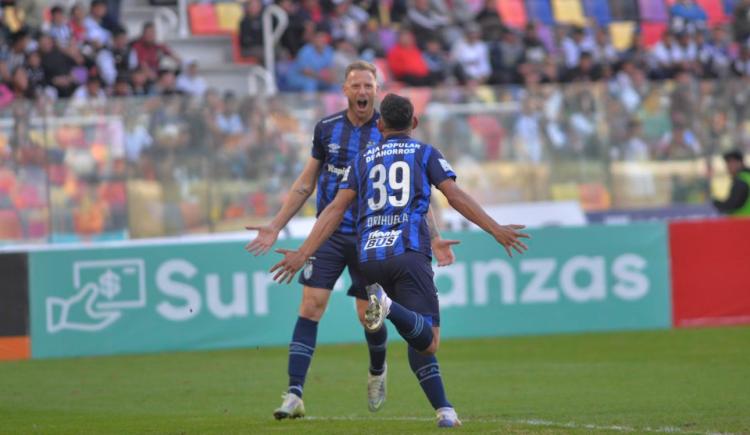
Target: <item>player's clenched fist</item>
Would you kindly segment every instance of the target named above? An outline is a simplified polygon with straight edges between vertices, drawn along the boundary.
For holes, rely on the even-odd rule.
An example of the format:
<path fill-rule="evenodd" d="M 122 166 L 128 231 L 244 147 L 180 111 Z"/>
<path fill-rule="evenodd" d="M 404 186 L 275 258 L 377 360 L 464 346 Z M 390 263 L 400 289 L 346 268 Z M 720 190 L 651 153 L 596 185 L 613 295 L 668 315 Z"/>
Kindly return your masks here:
<path fill-rule="evenodd" d="M 530 239 L 531 238 L 528 234 L 517 231 L 525 228 L 525 225 L 512 224 L 508 225 L 501 225 L 493 232 L 493 236 L 497 242 L 504 246 L 507 253 L 511 258 L 513 256 L 512 249 L 516 250 L 519 254 L 523 254 L 529 248 L 519 239 L 524 238 Z"/>

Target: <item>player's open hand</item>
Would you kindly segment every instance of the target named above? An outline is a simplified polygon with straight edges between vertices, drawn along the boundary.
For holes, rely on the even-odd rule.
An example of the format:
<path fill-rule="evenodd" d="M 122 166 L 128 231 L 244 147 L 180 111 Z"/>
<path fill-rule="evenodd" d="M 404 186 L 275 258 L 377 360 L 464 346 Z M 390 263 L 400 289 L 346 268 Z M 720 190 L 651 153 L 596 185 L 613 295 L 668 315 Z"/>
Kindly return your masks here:
<path fill-rule="evenodd" d="M 258 233 L 255 239 L 249 242 L 245 247 L 246 251 L 256 256 L 266 254 L 277 240 L 279 231 L 274 229 L 269 226 L 246 226 L 245 229 L 253 231 L 257 231 Z"/>
<path fill-rule="evenodd" d="M 276 249 L 276 252 L 284 255 L 284 259 L 273 266 L 270 270 L 271 273 L 277 272 L 276 273 L 273 278 L 275 282 L 282 284 L 286 281 L 287 284 L 291 282 L 296 273 L 305 265 L 307 258 L 298 251 L 285 249 Z"/>
<path fill-rule="evenodd" d="M 457 240 L 446 240 L 439 238 L 435 238 L 432 242 L 432 250 L 439 267 L 447 266 L 453 264 L 455 261 L 455 256 L 451 247 L 461 242 Z"/>
<path fill-rule="evenodd" d="M 531 238 L 528 234 L 517 231 L 525 228 L 525 225 L 512 224 L 502 226 L 495 232 L 494 237 L 498 243 L 504 246 L 509 257 L 513 257 L 512 249 L 522 255 L 529 248 L 519 239 L 524 238 L 530 239 Z"/>

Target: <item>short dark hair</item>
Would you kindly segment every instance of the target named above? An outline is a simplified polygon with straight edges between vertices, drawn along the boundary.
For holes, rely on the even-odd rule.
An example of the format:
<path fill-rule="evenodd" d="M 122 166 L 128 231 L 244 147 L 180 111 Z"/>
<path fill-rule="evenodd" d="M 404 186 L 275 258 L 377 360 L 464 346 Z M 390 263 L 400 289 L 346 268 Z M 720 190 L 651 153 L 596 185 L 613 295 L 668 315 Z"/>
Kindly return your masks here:
<path fill-rule="evenodd" d="M 59 13 L 63 13 L 64 11 L 61 5 L 56 5 L 52 7 L 50 11 L 51 15 L 54 15 Z"/>
<path fill-rule="evenodd" d="M 381 116 L 387 128 L 395 130 L 403 130 L 408 129 L 411 125 L 414 113 L 414 107 L 409 99 L 395 94 L 389 93 L 382 101 L 380 107 Z"/>
<path fill-rule="evenodd" d="M 734 149 L 723 154 L 723 159 L 726 161 L 735 160 L 740 162 L 744 162 L 744 157 L 742 151 L 738 149 Z"/>

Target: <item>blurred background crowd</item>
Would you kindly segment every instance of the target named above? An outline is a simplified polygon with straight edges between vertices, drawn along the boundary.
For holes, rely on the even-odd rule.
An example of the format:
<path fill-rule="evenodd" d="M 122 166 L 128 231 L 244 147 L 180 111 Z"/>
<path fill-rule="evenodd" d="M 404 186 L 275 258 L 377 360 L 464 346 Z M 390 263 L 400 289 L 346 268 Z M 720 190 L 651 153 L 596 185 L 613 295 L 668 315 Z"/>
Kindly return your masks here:
<path fill-rule="evenodd" d="M 439 146 L 466 175 L 463 182 L 485 204 L 575 199 L 588 211 L 707 203 L 712 191 L 727 187 L 715 156 L 732 148 L 750 149 L 750 1 L 746 0 L 409 0 L 376 1 L 358 0 L 281 0 L 277 5 L 285 11 L 289 22 L 274 49 L 276 83 L 281 93 L 249 95 L 243 90 L 216 90 L 203 76 L 205 65 L 158 38 L 154 23 L 146 21 L 134 29 L 120 16 L 124 2 L 104 0 L 70 4 L 3 0 L 0 30 L 0 240 L 69 240 L 155 236 L 238 229 L 250 220 L 262 221 L 276 210 L 309 152 L 309 138 L 316 120 L 345 106 L 338 89 L 347 63 L 362 57 L 376 64 L 385 88 L 410 95 L 424 121 L 417 135 Z M 263 13 L 271 4 L 253 0 L 245 2 L 194 2 L 188 7 L 192 34 L 212 34 L 220 24 L 231 29 L 236 64 L 264 64 Z"/>

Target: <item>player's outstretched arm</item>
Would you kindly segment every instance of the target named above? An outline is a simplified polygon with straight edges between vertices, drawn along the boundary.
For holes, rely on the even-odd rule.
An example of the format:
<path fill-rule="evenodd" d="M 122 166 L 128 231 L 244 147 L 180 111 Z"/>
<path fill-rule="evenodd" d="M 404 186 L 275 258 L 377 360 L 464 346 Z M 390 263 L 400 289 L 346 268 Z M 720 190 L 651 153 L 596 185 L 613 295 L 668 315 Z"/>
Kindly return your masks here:
<path fill-rule="evenodd" d="M 526 226 L 513 224 L 509 225 L 500 225 L 490 217 L 474 199 L 461 189 L 457 185 L 454 180 L 449 178 L 441 182 L 437 187 L 446 197 L 450 205 L 470 221 L 474 223 L 494 237 L 497 242 L 504 246 L 509 256 L 512 257 L 512 252 L 511 248 L 516 250 L 520 255 L 529 248 L 519 239 L 531 237 L 527 234 L 518 231 Z"/>
<path fill-rule="evenodd" d="M 437 221 L 432 204 L 428 209 L 426 217 L 428 225 L 429 232 L 432 250 L 439 267 L 447 266 L 453 264 L 455 261 L 455 256 L 452 250 L 452 246 L 461 243 L 457 240 L 447 240 L 441 238 Z"/>
<path fill-rule="evenodd" d="M 282 249 L 278 249 L 277 251 L 286 257 L 270 269 L 271 273 L 277 271 L 273 279 L 280 283 L 286 282 L 290 283 L 297 271 L 302 268 L 310 256 L 333 234 L 340 224 L 346 211 L 356 196 L 356 191 L 348 189 L 340 189 L 334 199 L 324 210 L 319 216 L 307 239 L 297 251 Z"/>
<path fill-rule="evenodd" d="M 322 166 L 322 162 L 312 156 L 308 161 L 302 172 L 295 181 L 280 210 L 269 224 L 262 226 L 246 226 L 246 229 L 251 230 L 258 231 L 256 238 L 248 243 L 245 248 L 248 252 L 257 256 L 267 253 L 276 241 L 279 233 L 287 224 L 292 217 L 297 213 L 314 191 L 316 182 Z"/>

